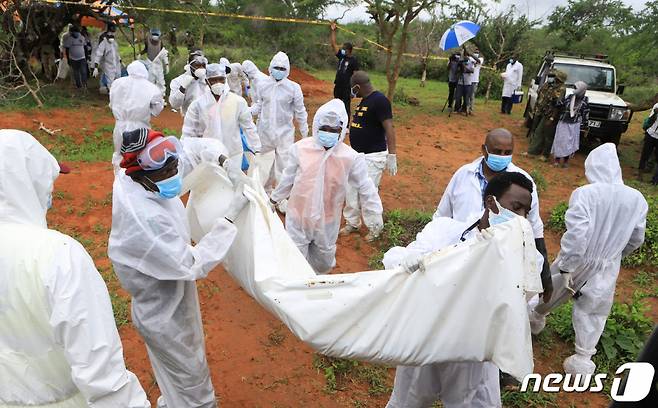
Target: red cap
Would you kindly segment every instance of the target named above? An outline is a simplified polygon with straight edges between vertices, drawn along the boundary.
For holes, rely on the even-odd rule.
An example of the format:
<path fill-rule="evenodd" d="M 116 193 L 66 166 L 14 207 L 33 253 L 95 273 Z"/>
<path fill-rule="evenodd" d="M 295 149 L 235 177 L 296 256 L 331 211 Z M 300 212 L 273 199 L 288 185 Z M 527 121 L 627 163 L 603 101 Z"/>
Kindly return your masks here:
<path fill-rule="evenodd" d="M 150 129 L 143 128 L 123 133 L 123 142 L 121 148 L 121 153 L 123 158 L 120 164 L 120 168 L 126 168 L 126 175 L 142 170 L 137 161 L 137 157 L 149 142 L 159 137 L 164 137 L 163 133 Z"/>

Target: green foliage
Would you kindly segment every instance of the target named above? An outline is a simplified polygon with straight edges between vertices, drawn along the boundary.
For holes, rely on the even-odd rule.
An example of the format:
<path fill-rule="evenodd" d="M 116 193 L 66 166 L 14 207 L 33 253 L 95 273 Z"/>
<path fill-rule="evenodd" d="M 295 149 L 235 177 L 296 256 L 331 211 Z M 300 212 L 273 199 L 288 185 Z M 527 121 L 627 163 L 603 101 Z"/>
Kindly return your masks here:
<path fill-rule="evenodd" d="M 548 186 L 548 184 L 542 173 L 539 169 L 533 169 L 530 173 L 530 175 L 534 181 L 538 194 L 540 194 L 546 190 Z"/>
<path fill-rule="evenodd" d="M 539 407 L 559 407 L 556 400 L 556 395 L 543 392 L 536 393 L 531 391 L 522 392 L 506 390 L 502 390 L 501 395 L 502 402 L 504 407 L 516 407 L 520 408 Z"/>
<path fill-rule="evenodd" d="M 112 139 L 112 126 L 108 126 L 101 128 L 91 135 L 84 136 L 81 142 L 70 136 L 58 134 L 47 138 L 47 140 L 42 140 L 42 142 L 58 160 L 68 162 L 87 162 L 110 161 L 114 150 Z"/>
<path fill-rule="evenodd" d="M 645 288 L 649 287 L 653 284 L 655 280 L 655 276 L 651 273 L 646 271 L 638 271 L 633 278 L 633 282 L 639 286 Z"/>
<path fill-rule="evenodd" d="M 116 325 L 118 329 L 124 325 L 130 323 L 130 300 L 127 298 L 115 292 L 110 291 L 110 296 L 114 317 Z"/>
<path fill-rule="evenodd" d="M 352 360 L 330 357 L 319 354 L 315 354 L 313 360 L 313 367 L 322 372 L 325 378 L 325 392 L 332 394 L 337 392 L 345 390 L 348 383 L 359 382 L 364 383 L 368 385 L 368 393 L 372 396 L 384 395 L 391 391 L 391 387 L 389 386 L 388 369 L 383 366 L 359 362 Z"/>
<path fill-rule="evenodd" d="M 404 88 L 398 86 L 395 91 L 393 98 L 393 103 L 397 105 L 404 105 L 408 104 L 408 97 L 406 93 Z"/>
<path fill-rule="evenodd" d="M 655 189 L 634 181 L 628 181 L 629 185 L 640 190 L 643 194 L 649 206 L 647 217 L 645 235 L 645 240 L 642 246 L 631 254 L 623 259 L 623 265 L 632 267 L 643 266 L 651 266 L 658 267 L 658 196 Z"/>
<path fill-rule="evenodd" d="M 556 232 L 562 233 L 566 231 L 565 214 L 568 208 L 568 202 L 559 202 L 553 209 L 549 217 L 548 224 L 548 228 Z"/>

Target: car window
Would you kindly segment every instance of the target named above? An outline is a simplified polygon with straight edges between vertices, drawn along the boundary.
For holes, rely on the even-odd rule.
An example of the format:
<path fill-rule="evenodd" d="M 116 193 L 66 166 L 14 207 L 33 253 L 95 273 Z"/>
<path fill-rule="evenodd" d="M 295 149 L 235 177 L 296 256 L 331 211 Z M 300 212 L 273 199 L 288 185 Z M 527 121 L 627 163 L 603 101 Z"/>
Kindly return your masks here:
<path fill-rule="evenodd" d="M 567 78 L 566 85 L 573 87 L 574 83 L 578 81 L 582 81 L 588 84 L 588 90 L 610 92 L 614 92 L 615 88 L 614 77 L 614 70 L 611 68 L 559 63 L 555 63 L 554 68 L 562 71 L 567 74 Z"/>

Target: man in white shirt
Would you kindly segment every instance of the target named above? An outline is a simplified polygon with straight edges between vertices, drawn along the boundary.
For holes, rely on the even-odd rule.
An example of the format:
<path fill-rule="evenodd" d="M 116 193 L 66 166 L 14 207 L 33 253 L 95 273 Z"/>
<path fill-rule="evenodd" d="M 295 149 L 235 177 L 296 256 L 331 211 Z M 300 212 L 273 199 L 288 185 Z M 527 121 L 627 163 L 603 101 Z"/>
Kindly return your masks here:
<path fill-rule="evenodd" d="M 472 86 L 471 95 L 469 103 L 469 108 L 471 113 L 473 112 L 473 108 L 475 97 L 477 93 L 479 82 L 480 70 L 484 62 L 484 58 L 480 55 L 480 51 L 477 47 L 471 55 L 474 58 L 475 62 L 474 70 L 471 78 L 472 80 Z"/>
<path fill-rule="evenodd" d="M 506 114 L 511 114 L 513 103 L 512 99 L 514 92 L 522 87 L 523 71 L 523 65 L 517 61 L 517 56 L 513 55 L 509 60 L 505 72 L 501 76 L 503 79 L 503 84 L 501 108 L 501 113 Z"/>
<path fill-rule="evenodd" d="M 499 128 L 489 132 L 482 147 L 482 155 L 472 162 L 463 166 L 455 172 L 444 192 L 433 218 L 448 217 L 464 222 L 473 222 L 480 217 L 484 209 L 482 198 L 487 185 L 494 176 L 503 172 L 519 172 L 525 176 L 533 182 L 532 205 L 527 218 L 532 226 L 537 249 L 545 259 L 542 274 L 542 282 L 544 289 L 543 299 L 545 303 L 550 299 L 552 292 L 552 285 L 550 271 L 544 239 L 543 223 L 540 217 L 538 196 L 532 179 L 528 173 L 511 163 L 514 146 L 512 134 L 507 129 Z"/>

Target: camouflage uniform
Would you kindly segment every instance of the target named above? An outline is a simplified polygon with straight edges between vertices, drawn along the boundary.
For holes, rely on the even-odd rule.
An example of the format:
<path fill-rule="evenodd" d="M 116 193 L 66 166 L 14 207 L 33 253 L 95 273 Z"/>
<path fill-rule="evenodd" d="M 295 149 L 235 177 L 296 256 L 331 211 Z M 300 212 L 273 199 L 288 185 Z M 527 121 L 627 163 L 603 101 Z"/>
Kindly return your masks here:
<path fill-rule="evenodd" d="M 555 71 L 550 73 L 555 75 L 555 82 L 551 83 L 544 83 L 539 90 L 537 101 L 535 107 L 533 125 L 529 143 L 528 153 L 532 155 L 538 155 L 543 154 L 545 157 L 549 157 L 560 113 L 560 109 L 556 107 L 556 103 L 565 97 L 566 89 L 565 85 L 566 75 L 563 71 Z"/>

